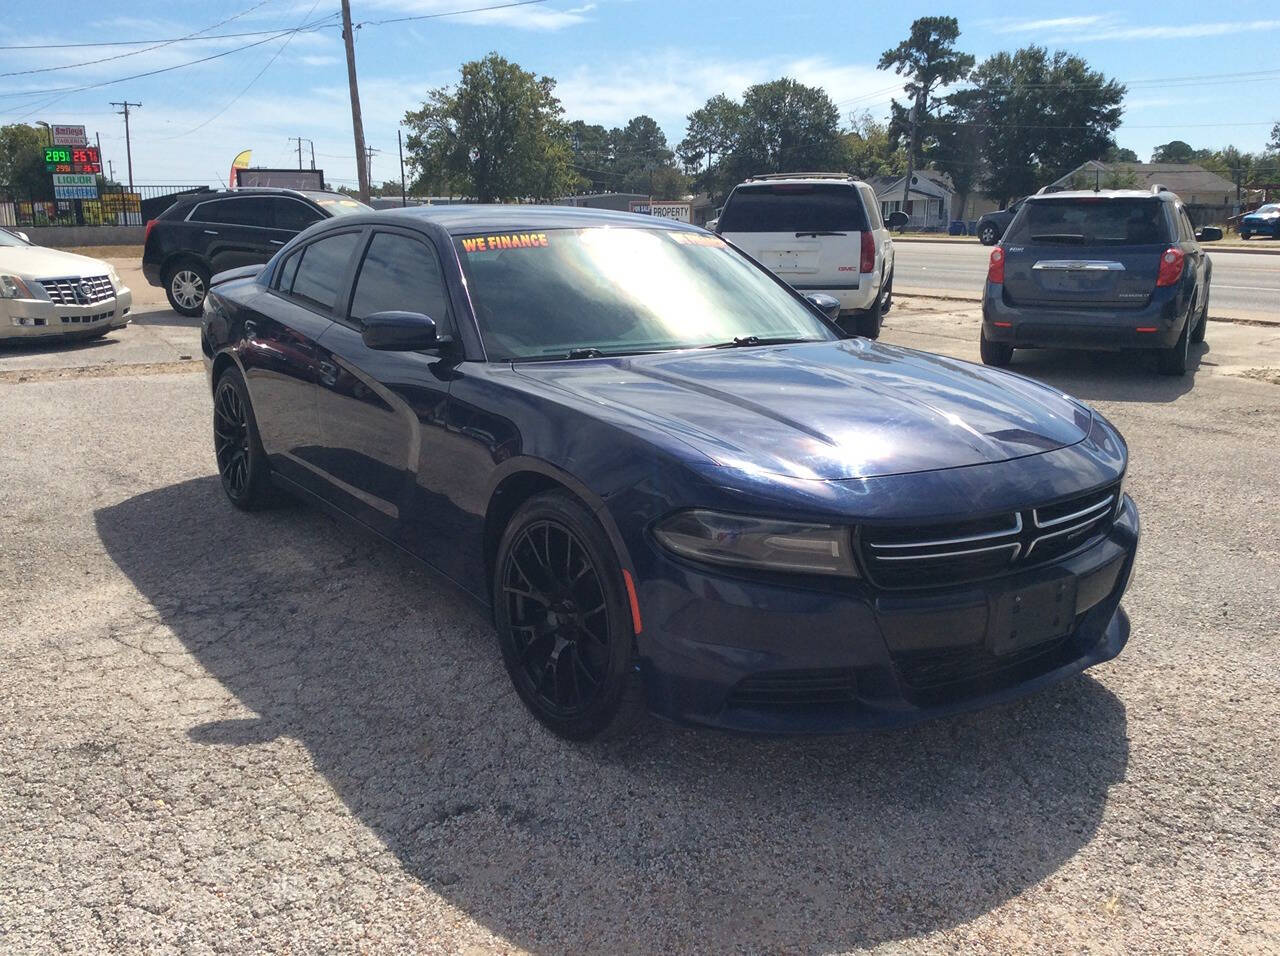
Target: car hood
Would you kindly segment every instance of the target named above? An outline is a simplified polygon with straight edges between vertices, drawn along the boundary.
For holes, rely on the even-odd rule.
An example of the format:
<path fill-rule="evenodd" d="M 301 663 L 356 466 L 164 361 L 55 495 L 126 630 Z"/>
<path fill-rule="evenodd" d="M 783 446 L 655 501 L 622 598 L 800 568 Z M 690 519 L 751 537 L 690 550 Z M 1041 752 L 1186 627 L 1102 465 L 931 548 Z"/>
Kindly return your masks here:
<path fill-rule="evenodd" d="M 0 272 L 19 275 L 28 278 L 63 278 L 108 275 L 109 265 L 101 260 L 44 247 L 33 246 L 29 247 L 0 247 Z"/>
<path fill-rule="evenodd" d="M 1277 220 L 1278 216 L 1274 213 L 1263 214 L 1261 213 L 1250 213 L 1242 217 L 1242 220 L 1248 222 L 1268 222 Z"/>
<path fill-rule="evenodd" d="M 518 372 L 577 399 L 586 408 L 654 426 L 722 466 L 797 478 L 820 479 L 866 478 L 997 462 L 1053 450 L 1083 441 L 1092 425 L 1090 412 L 1062 394 L 1021 377 L 935 355 L 852 339 L 846 341 L 720 350 L 692 350 L 626 358 L 516 365 Z"/>

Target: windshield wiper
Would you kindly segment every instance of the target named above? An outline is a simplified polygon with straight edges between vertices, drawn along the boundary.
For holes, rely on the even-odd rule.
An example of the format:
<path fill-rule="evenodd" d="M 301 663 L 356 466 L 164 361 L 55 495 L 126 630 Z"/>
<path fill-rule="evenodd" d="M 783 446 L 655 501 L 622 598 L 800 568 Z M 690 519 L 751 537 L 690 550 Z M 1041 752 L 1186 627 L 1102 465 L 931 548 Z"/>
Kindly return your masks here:
<path fill-rule="evenodd" d="M 831 231 L 799 231 L 795 233 L 795 238 L 806 237 L 813 237 L 830 236 L 839 237 L 846 236 L 847 232 Z"/>
<path fill-rule="evenodd" d="M 572 349 L 564 357 L 568 359 L 579 359 L 603 357 L 605 353 L 597 347 L 581 347 Z"/>
<path fill-rule="evenodd" d="M 730 341 L 701 346 L 706 349 L 722 349 L 770 345 L 791 344 L 819 341 L 815 339 L 794 337 L 762 337 L 755 335 L 748 335 L 734 338 Z"/>

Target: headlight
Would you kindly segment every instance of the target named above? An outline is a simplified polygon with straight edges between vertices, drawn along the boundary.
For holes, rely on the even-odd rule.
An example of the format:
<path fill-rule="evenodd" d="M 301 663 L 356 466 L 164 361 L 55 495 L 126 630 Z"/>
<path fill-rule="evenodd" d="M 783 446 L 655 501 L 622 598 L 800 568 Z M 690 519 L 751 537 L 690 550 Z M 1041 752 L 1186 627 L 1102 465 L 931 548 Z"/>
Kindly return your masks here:
<path fill-rule="evenodd" d="M 114 266 L 108 265 L 108 277 L 114 288 L 120 288 L 122 284 L 120 276 Z"/>
<path fill-rule="evenodd" d="M 14 275 L 0 274 L 0 298 L 33 298 L 31 291 L 21 277 Z"/>
<path fill-rule="evenodd" d="M 852 536 L 849 528 L 724 514 L 703 510 L 692 510 L 678 513 L 663 520 L 655 530 L 655 537 L 667 549 L 686 558 L 719 565 L 777 571 L 858 577 L 852 554 Z"/>

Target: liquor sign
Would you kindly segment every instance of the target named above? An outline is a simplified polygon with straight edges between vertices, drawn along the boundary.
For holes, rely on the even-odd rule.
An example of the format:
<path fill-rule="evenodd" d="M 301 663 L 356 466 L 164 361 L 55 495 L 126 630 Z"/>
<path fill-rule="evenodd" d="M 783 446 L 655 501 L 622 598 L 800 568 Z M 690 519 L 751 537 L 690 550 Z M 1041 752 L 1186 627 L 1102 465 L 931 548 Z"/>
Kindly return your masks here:
<path fill-rule="evenodd" d="M 54 146 L 44 148 L 44 159 L 47 172 L 57 174 L 101 174 L 102 168 L 99 150 L 95 147 L 76 147 Z"/>
<path fill-rule="evenodd" d="M 85 146 L 88 144 L 85 126 L 55 125 L 51 127 L 53 145 L 58 146 Z"/>

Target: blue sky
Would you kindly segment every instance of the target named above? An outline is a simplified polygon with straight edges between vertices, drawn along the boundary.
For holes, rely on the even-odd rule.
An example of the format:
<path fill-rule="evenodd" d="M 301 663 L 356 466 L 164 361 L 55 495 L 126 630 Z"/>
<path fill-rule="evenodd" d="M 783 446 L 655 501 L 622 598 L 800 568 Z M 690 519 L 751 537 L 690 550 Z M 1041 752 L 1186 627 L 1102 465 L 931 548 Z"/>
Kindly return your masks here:
<path fill-rule="evenodd" d="M 381 25 L 369 21 L 485 6 L 503 0 L 352 0 L 353 17 L 368 24 L 357 31 L 357 54 L 367 143 L 382 150 L 374 159 L 374 181 L 397 177 L 396 130 L 405 110 L 420 104 L 427 89 L 455 81 L 459 64 L 495 49 L 528 69 L 555 77 L 567 117 L 612 126 L 642 112 L 656 117 L 673 144 L 683 136 L 685 115 L 718 92 L 737 96 L 749 84 L 786 75 L 825 87 L 845 115 L 866 109 L 882 117 L 901 80 L 874 68 L 880 52 L 901 40 L 914 17 L 949 11 L 960 19 L 961 47 L 981 57 L 1033 42 L 1082 54 L 1093 66 L 1131 85 L 1118 141 L 1147 159 L 1154 145 L 1179 138 L 1198 146 L 1261 149 L 1280 114 L 1280 16 L 1274 3 L 1243 0 L 1217 5 L 1169 0 L 1159 3 L 1009 2 L 936 5 L 815 0 L 557 0 L 477 14 Z M 292 135 L 314 139 L 318 163 L 333 183 L 356 178 L 341 36 L 334 26 L 281 36 L 237 52 L 227 52 L 263 36 L 176 43 L 135 55 L 138 46 L 54 48 L 53 44 L 177 38 L 233 18 L 210 32 L 286 31 L 337 13 L 337 0 L 229 0 L 219 5 L 193 0 L 64 0 L 46 4 L 11 1 L 0 28 L 0 45 L 50 44 L 38 49 L 0 50 L 0 74 L 39 70 L 0 77 L 0 122 L 82 123 L 100 134 L 104 153 L 123 177 L 123 123 L 108 102 L 126 99 L 144 104 L 131 118 L 135 182 L 219 183 L 239 149 L 252 148 L 254 165 L 295 165 Z M 42 92 L 89 85 L 223 53 L 214 60 L 164 73 L 76 92 Z M 48 70 L 111 56 L 108 62 Z"/>

